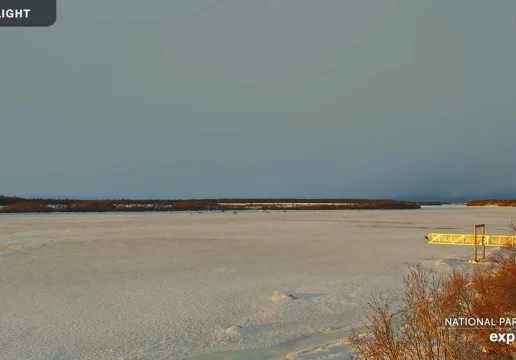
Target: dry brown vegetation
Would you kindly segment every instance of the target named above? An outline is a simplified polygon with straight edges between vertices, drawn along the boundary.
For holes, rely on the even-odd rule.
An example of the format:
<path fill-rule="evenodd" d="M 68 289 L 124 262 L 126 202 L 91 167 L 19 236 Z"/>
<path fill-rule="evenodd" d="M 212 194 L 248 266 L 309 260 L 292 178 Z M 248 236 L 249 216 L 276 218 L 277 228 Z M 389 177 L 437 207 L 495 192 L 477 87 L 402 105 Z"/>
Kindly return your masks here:
<path fill-rule="evenodd" d="M 492 199 L 490 200 L 474 200 L 466 202 L 467 207 L 468 206 L 491 206 L 510 207 L 516 207 L 516 199 L 507 199 L 503 200 L 497 199 Z"/>
<path fill-rule="evenodd" d="M 368 210 L 391 209 L 419 209 L 420 205 L 416 203 L 391 200 L 343 199 L 211 199 L 189 200 L 161 200 L 157 199 L 145 200 L 131 200 L 127 199 L 111 200 L 49 199 L 28 199 L 13 197 L 0 196 L 0 213 L 54 212 L 131 212 L 154 211 L 216 211 L 257 209 L 266 210 L 354 210 L 359 209 Z M 292 207 L 283 205 L 282 203 L 299 204 Z"/>
<path fill-rule="evenodd" d="M 471 275 L 454 270 L 448 278 L 439 277 L 435 273 L 420 266 L 411 266 L 409 273 L 404 280 L 404 296 L 399 311 L 393 314 L 390 310 L 389 299 L 381 297 L 370 303 L 372 312 L 368 319 L 370 334 L 359 335 L 355 330 L 350 338 L 350 345 L 356 349 L 355 359 L 380 360 L 411 360 L 415 359 L 424 360 L 442 359 L 459 360 L 482 359 L 511 359 L 516 353 L 516 346 L 489 340 L 489 334 L 498 330 L 486 328 L 461 328 L 451 329 L 445 326 L 445 318 L 494 318 L 497 322 L 500 317 L 516 318 L 516 251 L 512 249 L 503 249 L 494 253 L 491 262 L 475 268 Z M 511 330 L 501 329 L 497 332 L 506 332 Z"/>

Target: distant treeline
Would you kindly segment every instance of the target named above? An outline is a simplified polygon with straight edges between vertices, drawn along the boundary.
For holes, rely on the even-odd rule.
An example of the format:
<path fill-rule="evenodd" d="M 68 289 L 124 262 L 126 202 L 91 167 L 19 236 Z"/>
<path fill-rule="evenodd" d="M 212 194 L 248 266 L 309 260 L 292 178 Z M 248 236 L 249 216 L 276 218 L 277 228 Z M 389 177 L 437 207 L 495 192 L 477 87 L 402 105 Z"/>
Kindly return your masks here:
<path fill-rule="evenodd" d="M 511 207 L 516 207 L 516 199 L 507 199 L 503 200 L 497 199 L 492 199 L 490 200 L 474 200 L 466 202 L 467 207 L 468 206 L 492 206 Z"/>
<path fill-rule="evenodd" d="M 395 200 L 373 199 L 290 199 L 286 198 L 270 199 L 209 199 L 175 200 L 152 199 L 146 200 L 115 199 L 105 200 L 57 199 L 28 199 L 17 197 L 0 196 L 0 213 L 32 213 L 63 212 L 137 212 L 160 211 L 218 211 L 241 210 L 341 210 L 417 209 L 430 203 L 419 203 Z M 436 206 L 442 203 L 431 203 Z"/>

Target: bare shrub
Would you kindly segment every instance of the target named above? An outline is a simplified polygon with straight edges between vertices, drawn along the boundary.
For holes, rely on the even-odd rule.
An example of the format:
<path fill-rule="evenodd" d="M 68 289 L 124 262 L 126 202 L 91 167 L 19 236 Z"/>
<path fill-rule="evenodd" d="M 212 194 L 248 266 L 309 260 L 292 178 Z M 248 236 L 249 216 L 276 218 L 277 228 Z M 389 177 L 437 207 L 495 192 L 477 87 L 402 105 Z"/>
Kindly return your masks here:
<path fill-rule="evenodd" d="M 499 264 L 500 264 L 511 258 L 513 259 L 516 258 L 516 248 L 512 247 L 502 247 L 504 248 L 497 249 L 491 252 L 486 258 L 487 261 L 492 263 Z"/>
<path fill-rule="evenodd" d="M 486 259 L 487 261 L 499 264 L 504 262 L 509 259 L 516 259 L 516 248 L 512 247 L 505 247 L 494 250 L 490 254 Z M 516 221 L 512 221 L 509 225 L 510 231 L 516 236 Z"/>
<path fill-rule="evenodd" d="M 511 257 L 507 256 L 504 261 L 490 268 L 476 268 L 472 277 L 472 284 L 477 295 L 472 304 L 474 313 L 482 316 L 493 317 L 498 317 L 501 315 L 509 317 L 516 317 L 516 257 Z"/>
<path fill-rule="evenodd" d="M 356 359 L 380 360 L 395 359 L 404 360 L 421 359 L 481 359 L 484 354 L 479 347 L 467 346 L 464 340 L 466 334 L 463 329 L 454 330 L 444 329 L 445 318 L 457 317 L 461 314 L 469 311 L 467 304 L 472 298 L 473 294 L 467 286 L 467 278 L 461 273 L 454 271 L 448 280 L 444 281 L 433 272 L 418 265 L 410 267 L 409 273 L 404 279 L 404 299 L 399 312 L 397 324 L 393 320 L 394 316 L 389 312 L 388 300 L 382 297 L 379 302 L 373 302 L 371 307 L 372 313 L 368 318 L 371 332 L 369 336 L 357 335 L 355 331 L 350 338 L 350 343 L 357 351 Z"/>
<path fill-rule="evenodd" d="M 406 349 L 406 343 L 403 342 L 404 338 L 393 322 L 394 314 L 390 314 L 389 299 L 381 296 L 377 299 L 372 300 L 369 304 L 372 314 L 367 316 L 370 326 L 371 333 L 366 336 L 360 335 L 353 329 L 349 341 L 350 345 L 357 350 L 358 355 L 356 359 L 396 359 L 400 360 L 409 359 Z"/>
<path fill-rule="evenodd" d="M 410 266 L 408 275 L 404 279 L 404 299 L 396 316 L 390 310 L 389 299 L 382 297 L 370 303 L 371 314 L 367 317 L 370 334 L 361 335 L 354 331 L 350 337 L 350 345 L 356 349 L 355 359 L 366 360 L 410 360 L 414 359 L 423 360 L 439 359 L 458 360 L 481 359 L 506 359 L 516 352 L 515 348 L 506 344 L 489 342 L 489 335 L 493 330 L 488 328 L 474 329 L 459 328 L 451 329 L 445 326 L 445 318 L 492 318 L 509 317 L 516 312 L 516 257 L 502 263 L 478 269 L 471 278 L 465 274 L 455 270 L 445 279 L 420 266 Z"/>
<path fill-rule="evenodd" d="M 471 286 L 475 291 L 475 297 L 471 303 L 472 312 L 476 318 L 492 318 L 497 319 L 503 317 L 513 318 L 516 317 L 516 252 L 512 249 L 506 249 L 504 256 L 500 262 L 493 265 L 475 268 L 472 277 Z M 475 332 L 476 338 L 490 354 L 496 355 L 500 358 L 512 359 L 511 355 L 516 354 L 516 349 L 514 344 L 510 346 L 502 343 L 493 343 L 488 341 L 488 330 Z"/>

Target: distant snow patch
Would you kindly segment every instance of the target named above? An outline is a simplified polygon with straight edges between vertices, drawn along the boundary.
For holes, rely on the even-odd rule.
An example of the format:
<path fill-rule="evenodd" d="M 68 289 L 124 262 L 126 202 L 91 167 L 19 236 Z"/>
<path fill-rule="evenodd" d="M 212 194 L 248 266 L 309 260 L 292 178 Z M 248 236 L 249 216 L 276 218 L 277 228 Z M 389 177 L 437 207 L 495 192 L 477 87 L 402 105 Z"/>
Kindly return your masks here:
<path fill-rule="evenodd" d="M 229 328 L 224 331 L 225 334 L 229 339 L 234 340 L 239 339 L 241 336 L 241 331 L 242 327 L 238 325 L 237 326 L 233 326 Z"/>
<path fill-rule="evenodd" d="M 271 296 L 270 299 L 272 302 L 277 303 L 281 303 L 293 300 L 297 300 L 297 297 L 291 294 L 281 293 L 283 292 L 274 291 Z"/>
<path fill-rule="evenodd" d="M 51 209 L 60 210 L 67 209 L 68 207 L 68 205 L 64 204 L 49 204 L 45 206 Z"/>
<path fill-rule="evenodd" d="M 257 335 L 266 330 L 267 325 L 252 325 L 246 326 L 236 325 L 230 327 L 226 329 L 222 329 L 215 334 L 214 338 L 215 342 L 239 342 L 246 339 L 247 337 Z"/>

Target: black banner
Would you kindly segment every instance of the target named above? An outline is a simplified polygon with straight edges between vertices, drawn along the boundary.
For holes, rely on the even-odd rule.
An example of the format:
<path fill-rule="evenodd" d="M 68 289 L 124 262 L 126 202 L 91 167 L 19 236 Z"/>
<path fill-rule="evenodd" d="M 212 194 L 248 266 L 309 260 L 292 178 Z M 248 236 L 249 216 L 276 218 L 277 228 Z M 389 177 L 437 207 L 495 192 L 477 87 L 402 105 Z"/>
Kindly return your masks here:
<path fill-rule="evenodd" d="M 57 0 L 0 0 L 0 27 L 49 27 L 55 23 L 57 14 L 56 5 Z"/>

